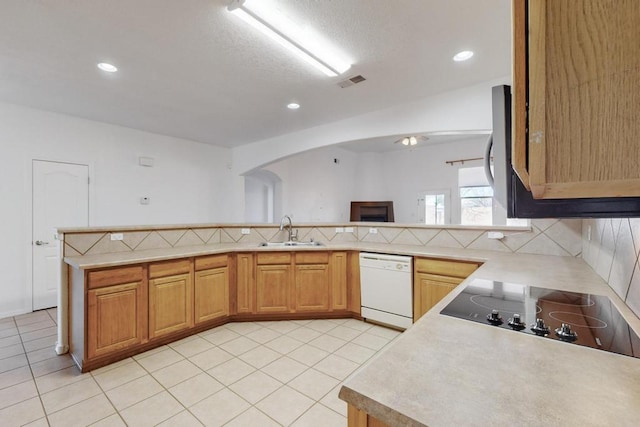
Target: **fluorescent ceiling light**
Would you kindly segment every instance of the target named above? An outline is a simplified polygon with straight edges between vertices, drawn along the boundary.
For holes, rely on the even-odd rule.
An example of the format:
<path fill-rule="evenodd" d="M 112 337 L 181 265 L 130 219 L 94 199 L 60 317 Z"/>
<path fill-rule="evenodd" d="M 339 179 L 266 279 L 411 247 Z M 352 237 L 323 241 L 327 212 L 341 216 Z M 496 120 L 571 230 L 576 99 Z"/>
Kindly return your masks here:
<path fill-rule="evenodd" d="M 453 60 L 457 62 L 465 61 L 473 57 L 474 53 L 475 52 L 469 51 L 462 51 L 453 56 Z"/>
<path fill-rule="evenodd" d="M 287 106 L 287 108 L 292 109 L 299 109 L 300 107 L 301 106 L 297 103 L 289 103 Z"/>
<path fill-rule="evenodd" d="M 110 63 L 101 62 L 97 64 L 97 66 L 98 68 L 106 72 L 113 73 L 118 71 L 118 68 Z"/>
<path fill-rule="evenodd" d="M 276 12 L 271 8 L 263 7 L 257 2 L 251 3 L 251 8 L 247 7 L 246 0 L 233 0 L 228 7 L 229 11 L 273 40 L 297 56 L 318 69 L 328 76 L 332 77 L 344 73 L 351 65 L 340 59 L 333 53 L 328 52 L 317 40 L 313 40 L 295 24 Z"/>

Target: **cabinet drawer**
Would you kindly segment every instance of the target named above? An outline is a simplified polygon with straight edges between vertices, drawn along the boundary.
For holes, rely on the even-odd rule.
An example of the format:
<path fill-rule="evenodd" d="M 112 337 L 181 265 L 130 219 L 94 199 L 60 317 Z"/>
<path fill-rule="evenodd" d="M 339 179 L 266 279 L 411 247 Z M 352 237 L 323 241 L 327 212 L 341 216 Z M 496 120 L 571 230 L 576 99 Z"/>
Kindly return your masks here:
<path fill-rule="evenodd" d="M 229 257 L 225 254 L 221 255 L 217 255 L 195 258 L 195 270 L 198 271 L 208 269 L 223 267 L 227 266 L 228 258 Z"/>
<path fill-rule="evenodd" d="M 422 258 L 415 258 L 414 261 L 415 267 L 415 271 L 428 273 L 445 276 L 449 276 L 465 278 L 474 272 L 478 268 L 478 264 L 473 262 L 457 261 Z"/>
<path fill-rule="evenodd" d="M 257 253 L 257 264 L 261 265 L 276 264 L 289 264 L 291 260 L 291 254 L 287 252 L 278 253 L 278 252 L 272 253 Z"/>
<path fill-rule="evenodd" d="M 191 261 L 187 259 L 185 260 L 170 261 L 164 262 L 154 263 L 149 265 L 149 278 L 151 279 L 159 277 L 163 277 L 180 274 L 186 273 L 190 272 Z"/>
<path fill-rule="evenodd" d="M 295 264 L 328 264 L 329 260 L 329 252 L 296 252 L 295 255 Z"/>
<path fill-rule="evenodd" d="M 88 274 L 88 288 L 91 289 L 127 283 L 138 282 L 143 280 L 143 266 L 135 266 L 133 267 L 128 267 L 118 268 L 96 271 L 90 271 Z"/>

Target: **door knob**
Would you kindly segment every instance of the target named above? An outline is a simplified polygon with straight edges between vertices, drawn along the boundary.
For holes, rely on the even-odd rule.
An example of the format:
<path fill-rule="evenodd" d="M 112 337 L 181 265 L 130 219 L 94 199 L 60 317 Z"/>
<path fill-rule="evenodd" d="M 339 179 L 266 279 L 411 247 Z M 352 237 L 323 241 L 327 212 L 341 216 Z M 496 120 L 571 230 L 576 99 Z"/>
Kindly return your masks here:
<path fill-rule="evenodd" d="M 42 240 L 38 240 L 36 242 L 35 240 L 35 244 L 38 246 L 47 245 L 49 244 L 49 242 L 41 241 Z"/>

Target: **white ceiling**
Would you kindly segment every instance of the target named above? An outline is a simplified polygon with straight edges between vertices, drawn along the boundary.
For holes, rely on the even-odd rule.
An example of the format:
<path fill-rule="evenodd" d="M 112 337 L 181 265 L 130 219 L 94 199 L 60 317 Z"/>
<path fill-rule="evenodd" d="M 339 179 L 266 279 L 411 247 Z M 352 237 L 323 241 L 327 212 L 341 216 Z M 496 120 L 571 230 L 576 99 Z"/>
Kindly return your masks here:
<path fill-rule="evenodd" d="M 280 9 L 285 15 L 321 34 L 353 62 L 352 68 L 340 77 L 328 78 L 226 11 L 228 0 L 0 0 L 0 101 L 4 101 L 206 143 L 234 147 L 422 98 L 510 74 L 510 2 L 503 0 L 260 0 Z M 336 83 L 359 73 L 366 77 L 367 81 L 342 90 Z M 455 63 L 450 59 L 459 50 L 474 50 L 476 56 L 464 63 Z M 114 63 L 121 71 L 109 76 L 95 67 L 100 60 Z M 285 107 L 292 100 L 303 106 L 294 112 Z"/>

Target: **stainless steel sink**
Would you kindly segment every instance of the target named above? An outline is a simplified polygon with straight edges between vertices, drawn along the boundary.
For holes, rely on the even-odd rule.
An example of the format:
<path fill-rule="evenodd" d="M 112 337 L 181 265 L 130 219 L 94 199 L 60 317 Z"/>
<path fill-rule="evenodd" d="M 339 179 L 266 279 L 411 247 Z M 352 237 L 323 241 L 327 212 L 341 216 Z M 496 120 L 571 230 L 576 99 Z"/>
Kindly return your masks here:
<path fill-rule="evenodd" d="M 286 241 L 284 242 L 261 242 L 258 246 L 265 247 L 302 247 L 319 246 L 323 246 L 322 242 L 312 241 Z"/>

